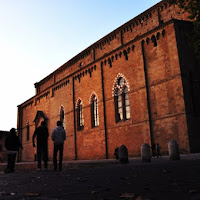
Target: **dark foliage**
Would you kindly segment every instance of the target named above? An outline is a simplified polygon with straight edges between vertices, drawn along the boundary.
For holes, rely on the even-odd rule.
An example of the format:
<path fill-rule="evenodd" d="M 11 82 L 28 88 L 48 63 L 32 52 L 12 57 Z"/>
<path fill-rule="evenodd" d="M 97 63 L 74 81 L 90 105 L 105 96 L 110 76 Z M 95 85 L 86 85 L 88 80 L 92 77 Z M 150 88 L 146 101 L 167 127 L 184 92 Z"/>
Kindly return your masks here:
<path fill-rule="evenodd" d="M 172 4 L 178 5 L 180 8 L 180 9 L 184 10 L 184 11 L 189 13 L 189 14 L 188 18 L 193 21 L 194 27 L 192 31 L 192 32 L 189 37 L 190 37 L 191 44 L 193 48 L 195 55 L 199 64 L 200 64 L 200 0 L 168 0 L 169 3 Z"/>

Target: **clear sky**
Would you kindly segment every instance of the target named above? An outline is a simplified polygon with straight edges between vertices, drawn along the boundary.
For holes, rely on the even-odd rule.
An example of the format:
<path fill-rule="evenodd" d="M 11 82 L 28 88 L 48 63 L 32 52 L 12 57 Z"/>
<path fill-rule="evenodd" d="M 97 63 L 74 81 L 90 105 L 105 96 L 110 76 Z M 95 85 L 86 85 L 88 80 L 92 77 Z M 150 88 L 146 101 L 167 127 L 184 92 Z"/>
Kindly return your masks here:
<path fill-rule="evenodd" d="M 12 127 L 17 128 L 17 106 L 21 104 L 35 95 L 34 83 L 38 82 L 45 77 L 92 44 L 125 23 L 138 15 L 160 1 L 161 0 L 0 0 L 0 96 L 0 130 L 10 130 Z"/>

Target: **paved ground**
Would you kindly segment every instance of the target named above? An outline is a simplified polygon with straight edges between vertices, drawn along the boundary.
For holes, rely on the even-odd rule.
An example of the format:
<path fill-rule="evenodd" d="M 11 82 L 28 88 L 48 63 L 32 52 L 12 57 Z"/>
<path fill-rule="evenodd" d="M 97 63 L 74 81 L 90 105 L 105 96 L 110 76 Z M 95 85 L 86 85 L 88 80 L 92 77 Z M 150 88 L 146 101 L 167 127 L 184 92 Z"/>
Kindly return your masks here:
<path fill-rule="evenodd" d="M 160 159 L 154 158 L 151 163 L 143 163 L 140 158 L 138 159 L 130 159 L 130 163 L 125 165 L 119 164 L 114 160 L 92 161 L 81 161 L 65 162 L 63 172 L 58 171 L 54 172 L 53 170 L 37 172 L 35 163 L 22 163 L 17 165 L 15 174 L 4 174 L 1 170 L 0 175 L 0 199 L 19 199 L 54 200 L 58 199 L 81 200 L 124 200 L 122 199 L 142 200 L 200 200 L 200 154 L 193 154 L 189 155 L 181 155 L 181 161 L 170 161 L 167 156 Z M 0 169 L 3 169 L 4 165 L 1 165 Z"/>

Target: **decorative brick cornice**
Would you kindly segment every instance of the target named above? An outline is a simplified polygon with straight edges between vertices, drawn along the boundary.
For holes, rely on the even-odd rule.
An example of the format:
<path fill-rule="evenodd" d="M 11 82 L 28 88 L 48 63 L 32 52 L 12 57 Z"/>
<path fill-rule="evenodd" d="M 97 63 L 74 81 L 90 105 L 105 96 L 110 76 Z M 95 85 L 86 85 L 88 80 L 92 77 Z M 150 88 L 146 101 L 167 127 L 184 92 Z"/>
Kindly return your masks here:
<path fill-rule="evenodd" d="M 47 97 L 50 93 L 50 91 L 48 91 L 40 95 L 35 98 L 35 105 L 39 102 L 40 102 L 41 99 L 46 98 L 47 98 Z"/>
<path fill-rule="evenodd" d="M 128 31 L 131 31 L 132 33 L 133 28 L 135 28 L 137 26 L 142 24 L 150 18 L 152 17 L 152 13 L 153 13 L 158 10 L 158 9 L 162 11 L 170 6 L 168 2 L 165 0 L 164 0 L 160 2 L 147 10 L 129 21 L 113 31 L 98 41 L 92 45 L 90 46 L 93 47 L 93 45 L 95 49 L 102 48 L 106 43 L 110 43 L 112 40 L 116 38 L 117 34 L 122 33 L 120 32 L 124 33 Z"/>
<path fill-rule="evenodd" d="M 182 21 L 180 20 L 172 19 L 165 23 L 164 23 L 157 27 L 135 38 L 122 46 L 118 47 L 118 48 L 111 51 L 107 54 L 104 55 L 91 63 L 90 63 L 82 68 L 78 71 L 75 72 L 59 81 L 59 83 L 54 83 L 56 84 L 52 85 L 43 91 L 40 92 L 48 91 L 51 88 L 55 89 L 53 90 L 55 91 L 61 88 L 62 87 L 62 83 L 67 82 L 68 85 L 70 76 L 73 76 L 75 80 L 78 79 L 78 80 L 85 76 L 85 75 L 90 74 L 95 70 L 97 69 L 97 67 L 96 63 L 102 60 L 103 60 L 102 63 L 104 65 L 108 63 L 110 67 L 112 67 L 112 63 L 113 61 L 118 59 L 121 58 L 120 55 L 124 57 L 125 59 L 123 52 L 125 52 L 126 51 L 129 55 L 129 51 L 134 51 L 135 47 L 134 43 L 138 41 L 143 39 L 147 44 L 148 38 L 151 35 L 157 34 L 159 31 L 161 34 L 165 34 L 165 29 L 163 28 L 169 25 L 169 24 L 182 23 L 192 23 L 190 22 Z M 34 99 L 39 95 L 36 95 L 28 100 L 22 104 L 23 106 L 23 108 L 33 103 Z M 87 67 L 92 66 L 89 68 Z"/>
<path fill-rule="evenodd" d="M 24 104 L 22 108 L 24 108 L 29 107 L 27 106 L 34 104 L 32 103 L 34 102 L 32 98 L 31 100 L 27 100 Z"/>
<path fill-rule="evenodd" d="M 92 73 L 95 71 L 96 71 L 97 68 L 95 64 L 94 66 L 88 67 L 90 68 L 83 70 L 85 69 L 82 70 L 74 76 L 74 80 L 77 80 L 78 79 L 80 83 L 82 77 L 83 77 L 89 74 L 90 76 L 91 77 L 92 77 Z"/>
<path fill-rule="evenodd" d="M 130 31 L 137 26 L 142 24 L 147 20 L 152 17 L 152 13 L 156 12 L 158 9 L 162 11 L 162 10 L 166 9 L 170 6 L 167 2 L 166 0 L 163 0 L 139 15 L 129 21 L 113 31 L 90 46 L 71 59 L 65 63 L 52 73 L 48 76 L 41 80 L 39 83 L 42 83 L 50 79 L 54 74 L 59 73 L 60 73 L 67 68 L 77 63 L 82 59 L 91 54 L 91 52 L 97 49 L 101 48 L 108 43 L 108 45 L 111 41 L 117 37 L 117 34 L 122 33 L 120 32 L 125 33 L 125 32 L 130 30 Z"/>
<path fill-rule="evenodd" d="M 56 84 L 57 85 L 53 87 L 52 90 L 54 92 L 69 84 L 69 79 L 67 80 L 60 82 L 62 83 Z"/>

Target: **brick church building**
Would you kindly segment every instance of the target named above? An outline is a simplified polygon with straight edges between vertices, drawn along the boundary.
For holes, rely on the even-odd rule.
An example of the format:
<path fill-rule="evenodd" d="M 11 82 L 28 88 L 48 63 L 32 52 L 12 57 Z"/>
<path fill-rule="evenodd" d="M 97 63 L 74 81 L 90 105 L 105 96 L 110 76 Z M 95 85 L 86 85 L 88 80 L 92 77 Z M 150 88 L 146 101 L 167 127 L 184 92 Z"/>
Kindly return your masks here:
<path fill-rule="evenodd" d="M 64 146 L 64 160 L 85 159 L 102 159 L 114 157 L 114 149 L 123 144 L 128 148 L 129 156 L 140 156 L 142 144 L 147 142 L 150 146 L 154 143 L 159 143 L 162 148 L 161 153 L 168 154 L 168 143 L 172 138 L 178 142 L 180 153 L 200 152 L 200 136 L 199 132 L 200 116 L 200 87 L 199 67 L 192 53 L 187 36 L 192 27 L 192 23 L 188 21 L 187 14 L 182 12 L 177 6 L 170 6 L 166 1 L 162 1 L 113 31 L 81 52 L 49 75 L 35 84 L 36 92 L 34 96 L 18 106 L 18 133 L 22 141 L 24 149 L 19 156 L 21 161 L 33 161 L 35 157 L 35 150 L 32 145 L 32 138 L 35 128 L 39 126 L 42 120 L 46 120 L 50 135 L 58 120 L 61 120 L 68 136 Z M 48 149 L 49 160 L 52 160 L 53 152 L 53 143 L 49 136 Z"/>

